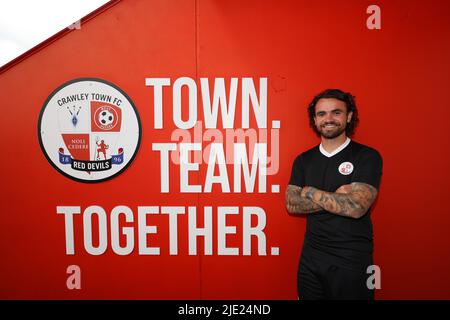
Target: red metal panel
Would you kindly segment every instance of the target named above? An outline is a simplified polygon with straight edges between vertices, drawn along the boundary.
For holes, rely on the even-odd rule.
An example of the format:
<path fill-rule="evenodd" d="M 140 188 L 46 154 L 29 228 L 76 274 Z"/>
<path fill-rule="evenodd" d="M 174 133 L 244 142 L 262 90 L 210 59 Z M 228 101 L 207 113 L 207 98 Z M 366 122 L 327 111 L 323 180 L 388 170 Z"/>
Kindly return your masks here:
<path fill-rule="evenodd" d="M 0 266 L 0 299 L 26 298 L 99 299 L 106 298 L 139 299 L 296 299 L 296 271 L 305 228 L 305 219 L 290 217 L 284 208 L 284 194 L 294 156 L 319 142 L 307 124 L 306 106 L 314 94 L 328 87 L 340 87 L 355 94 L 360 110 L 361 124 L 354 139 L 377 148 L 384 157 L 384 172 L 378 200 L 372 214 L 375 232 L 375 263 L 382 268 L 382 289 L 375 294 L 378 299 L 449 299 L 450 278 L 448 272 L 450 265 L 448 229 L 450 216 L 445 200 L 448 192 L 450 149 L 445 119 L 450 115 L 445 98 L 450 73 L 448 36 L 450 28 L 446 14 L 450 8 L 448 1 L 377 1 L 382 13 L 382 30 L 368 30 L 366 24 L 368 3 L 358 1 L 161 1 L 128 0 L 111 2 L 81 21 L 81 30 L 65 30 L 0 69 L 0 100 L 3 104 L 0 120 L 3 141 L 0 240 L 2 259 Z M 202 122 L 200 78 L 224 77 L 228 85 L 232 77 L 239 78 L 237 112 L 240 116 L 242 78 L 251 77 L 256 84 L 263 77 L 268 77 L 268 125 L 279 119 L 279 171 L 267 177 L 268 193 L 224 193 L 215 185 L 211 193 L 179 193 L 179 167 L 171 162 L 171 193 L 160 193 L 160 155 L 152 150 L 152 143 L 169 142 L 176 127 L 172 120 L 172 87 L 164 89 L 164 130 L 154 130 L 153 90 L 144 83 L 149 78 L 170 78 L 172 83 L 179 77 L 190 77 L 197 82 L 199 118 Z M 39 146 L 36 130 L 40 110 L 48 95 L 63 82 L 80 77 L 99 77 L 115 84 L 131 96 L 143 122 L 141 148 L 132 165 L 119 177 L 97 184 L 85 184 L 73 181 L 60 174 L 48 163 Z M 75 217 L 75 256 L 65 255 L 64 218 L 56 213 L 56 205 L 101 206 L 108 212 L 117 205 L 130 206 L 137 217 L 137 206 L 185 206 L 187 212 L 178 219 L 179 255 L 169 255 L 169 223 L 166 214 L 148 217 L 148 224 L 158 226 L 158 234 L 149 236 L 149 244 L 162 247 L 160 256 L 139 255 L 136 248 L 129 256 L 120 256 L 112 252 L 109 241 L 107 253 L 94 257 L 83 250 L 82 215 Z M 254 248 L 250 256 L 243 256 L 242 214 L 244 206 L 261 207 L 266 215 L 267 256 L 260 256 Z M 197 220 L 202 225 L 204 206 L 213 206 L 213 255 L 205 255 L 202 249 L 195 255 L 189 255 L 187 206 L 197 206 Z M 239 256 L 218 255 L 217 210 L 218 206 L 238 206 L 240 214 L 227 217 L 227 225 L 236 226 L 237 234 L 227 236 L 227 245 L 239 248 Z M 73 264 L 80 266 L 82 273 L 82 290 L 68 290 L 66 268 Z M 204 185 L 208 165 L 204 164 L 190 175 L 190 183 Z M 187 96 L 183 90 L 183 117 L 187 117 Z M 233 189 L 233 167 L 228 165 L 228 178 Z M 271 184 L 280 184 L 280 193 L 270 192 Z M 270 255 L 271 247 L 279 247 L 279 255 Z M 235 128 L 241 128 L 241 118 L 236 117 Z M 250 117 L 251 128 L 257 128 L 255 118 Z M 227 131 L 218 127 L 218 132 L 225 136 Z"/>

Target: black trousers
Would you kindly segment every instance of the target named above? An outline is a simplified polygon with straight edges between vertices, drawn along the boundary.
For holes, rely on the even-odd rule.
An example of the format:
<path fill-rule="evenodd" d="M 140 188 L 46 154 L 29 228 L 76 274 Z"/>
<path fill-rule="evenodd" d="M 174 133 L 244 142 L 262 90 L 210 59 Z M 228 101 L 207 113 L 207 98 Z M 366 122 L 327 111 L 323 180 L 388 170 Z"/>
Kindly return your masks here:
<path fill-rule="evenodd" d="M 370 275 L 366 273 L 367 268 L 371 263 L 364 265 L 365 264 L 344 267 L 340 266 L 336 261 L 326 256 L 320 257 L 320 253 L 315 252 L 304 247 L 301 256 L 298 271 L 298 293 L 299 299 L 306 300 L 374 300 L 374 289 L 369 289 L 367 285 L 367 280 Z M 369 260 L 371 261 L 371 255 Z"/>

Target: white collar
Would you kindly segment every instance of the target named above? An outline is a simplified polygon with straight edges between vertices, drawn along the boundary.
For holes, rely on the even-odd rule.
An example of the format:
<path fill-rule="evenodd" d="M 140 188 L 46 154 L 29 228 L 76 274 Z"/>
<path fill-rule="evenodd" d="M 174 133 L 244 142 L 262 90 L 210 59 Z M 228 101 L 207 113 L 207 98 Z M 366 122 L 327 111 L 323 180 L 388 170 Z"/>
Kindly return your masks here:
<path fill-rule="evenodd" d="M 351 139 L 347 137 L 346 141 L 341 145 L 333 151 L 330 153 L 325 150 L 322 145 L 322 142 L 319 146 L 319 149 L 322 154 L 327 157 L 331 157 L 335 155 L 344 149 L 351 141 Z"/>

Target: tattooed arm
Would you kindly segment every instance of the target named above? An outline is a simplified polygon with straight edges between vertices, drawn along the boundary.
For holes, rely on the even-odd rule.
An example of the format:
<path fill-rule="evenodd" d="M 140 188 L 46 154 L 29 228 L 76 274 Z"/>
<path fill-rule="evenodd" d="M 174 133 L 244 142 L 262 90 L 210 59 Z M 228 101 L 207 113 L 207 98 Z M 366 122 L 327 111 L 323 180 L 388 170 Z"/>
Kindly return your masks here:
<path fill-rule="evenodd" d="M 314 203 L 310 200 L 306 198 L 301 196 L 301 192 L 302 188 L 294 185 L 288 185 L 286 190 L 285 199 L 286 207 L 289 213 L 311 213 L 323 210 L 320 206 Z"/>
<path fill-rule="evenodd" d="M 365 214 L 374 201 L 377 195 L 377 189 L 366 183 L 355 182 L 347 185 L 344 185 L 337 189 L 335 193 L 326 192 L 309 186 L 302 188 L 301 192 L 301 196 L 310 200 L 315 204 L 322 207 L 325 211 L 339 215 L 355 218 L 360 218 Z"/>

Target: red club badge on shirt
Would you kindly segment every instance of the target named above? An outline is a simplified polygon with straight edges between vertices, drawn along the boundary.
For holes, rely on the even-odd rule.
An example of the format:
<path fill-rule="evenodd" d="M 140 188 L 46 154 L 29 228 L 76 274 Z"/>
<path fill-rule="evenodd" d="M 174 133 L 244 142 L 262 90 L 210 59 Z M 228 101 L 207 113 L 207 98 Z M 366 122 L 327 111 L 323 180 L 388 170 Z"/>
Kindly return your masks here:
<path fill-rule="evenodd" d="M 350 162 L 344 162 L 340 164 L 338 169 L 340 173 L 344 175 L 348 175 L 352 173 L 354 168 L 353 164 Z"/>

